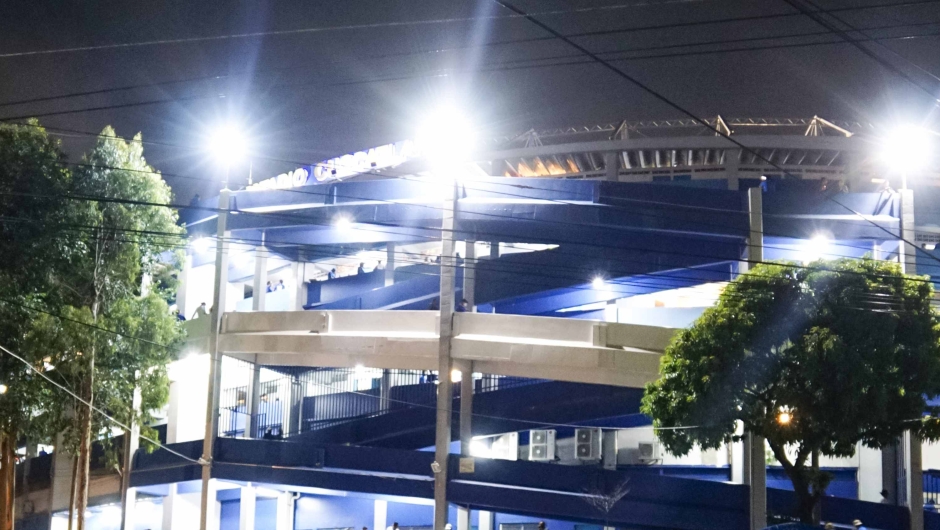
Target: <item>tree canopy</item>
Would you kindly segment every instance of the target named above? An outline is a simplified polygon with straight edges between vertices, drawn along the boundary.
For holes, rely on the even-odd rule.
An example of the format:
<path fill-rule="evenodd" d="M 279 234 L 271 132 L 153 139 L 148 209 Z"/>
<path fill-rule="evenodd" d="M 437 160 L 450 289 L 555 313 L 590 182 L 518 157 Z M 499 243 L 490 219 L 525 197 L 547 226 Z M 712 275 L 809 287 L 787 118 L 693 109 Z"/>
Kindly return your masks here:
<path fill-rule="evenodd" d="M 926 441 L 940 439 L 940 425 L 926 399 L 940 394 L 940 320 L 930 305 L 934 290 L 926 277 L 903 276 L 898 264 L 872 260 L 817 261 L 805 267 L 782 263 L 758 265 L 726 286 L 715 307 L 710 308 L 689 328 L 681 331 L 668 347 L 662 359 L 660 378 L 647 386 L 641 410 L 653 418 L 658 435 L 668 452 L 686 455 L 695 444 L 711 449 L 733 440 L 738 422 L 746 432 L 765 437 L 774 455 L 789 476 L 800 499 L 800 518 L 810 521 L 813 508 L 828 484 L 827 477 L 807 465 L 814 454 L 846 458 L 854 454 L 858 443 L 875 448 L 891 446 L 906 429 Z"/>

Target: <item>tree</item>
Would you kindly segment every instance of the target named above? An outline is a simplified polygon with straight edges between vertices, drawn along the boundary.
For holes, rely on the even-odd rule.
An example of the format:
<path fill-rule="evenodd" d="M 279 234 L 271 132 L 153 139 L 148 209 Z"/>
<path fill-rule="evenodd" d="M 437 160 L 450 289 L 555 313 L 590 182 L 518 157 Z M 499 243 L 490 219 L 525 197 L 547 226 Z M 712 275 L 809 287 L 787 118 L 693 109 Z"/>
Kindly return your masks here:
<path fill-rule="evenodd" d="M 815 262 L 804 268 L 788 264 L 762 264 L 728 284 L 715 307 L 710 308 L 689 328 L 679 333 L 663 355 L 659 379 L 647 385 L 641 409 L 655 420 L 658 436 L 669 452 L 686 455 L 696 443 L 704 448 L 716 448 L 733 440 L 737 422 L 748 432 L 763 437 L 792 483 L 798 499 L 798 515 L 803 522 L 814 522 L 814 509 L 830 481 L 818 468 L 818 456 L 852 457 L 859 442 L 874 449 L 891 446 L 906 429 L 924 441 L 940 438 L 940 424 L 925 399 L 940 393 L 940 320 L 930 306 L 933 290 L 926 277 L 903 276 L 897 264 L 866 259 Z"/>
<path fill-rule="evenodd" d="M 36 120 L 24 124 L 0 124 L 0 344 L 13 350 L 21 350 L 25 335 L 37 313 L 59 299 L 57 290 L 53 288 L 55 270 L 75 257 L 75 251 L 54 220 L 68 218 L 74 205 L 55 197 L 67 192 L 72 182 L 58 143 L 49 137 Z M 60 408 L 64 398 L 21 362 L 7 355 L 0 355 L 0 382 L 8 389 L 0 398 L 0 508 L 0 530 L 9 530 L 13 524 L 13 453 L 21 440 L 44 441 L 55 431 L 47 412 Z M 44 355 L 27 358 L 34 367 L 42 368 Z"/>
<path fill-rule="evenodd" d="M 73 416 L 60 416 L 78 456 L 74 508 L 78 530 L 83 530 L 87 502 L 92 438 L 107 437 L 114 426 L 91 409 L 95 406 L 124 421 L 146 420 L 148 411 L 162 407 L 167 397 L 166 365 L 172 360 L 175 343 L 181 332 L 176 318 L 170 314 L 161 289 L 146 293 L 146 284 L 163 266 L 182 240 L 182 231 L 176 224 L 176 213 L 168 207 L 172 193 L 157 172 L 144 159 L 140 134 L 130 142 L 117 137 L 109 126 L 100 135 L 95 146 L 74 173 L 70 188 L 71 200 L 79 204 L 70 212 L 71 242 L 78 255 L 56 273 L 56 286 L 66 293 L 61 312 L 70 319 L 37 318 L 29 340 L 31 351 L 55 352 L 59 376 L 70 379 L 76 392 L 92 406 L 76 404 Z M 142 412 L 131 410 L 134 387 L 140 385 L 144 403 Z"/>

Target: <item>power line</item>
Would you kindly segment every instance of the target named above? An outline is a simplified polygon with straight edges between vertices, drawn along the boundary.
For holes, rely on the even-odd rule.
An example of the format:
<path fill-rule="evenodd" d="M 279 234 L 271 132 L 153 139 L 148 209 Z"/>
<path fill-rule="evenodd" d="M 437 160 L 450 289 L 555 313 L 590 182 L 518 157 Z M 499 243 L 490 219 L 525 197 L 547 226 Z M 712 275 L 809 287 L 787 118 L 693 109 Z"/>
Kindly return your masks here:
<path fill-rule="evenodd" d="M 63 385 L 55 381 L 39 370 L 32 366 L 27 360 L 1 345 L 0 349 L 8 355 L 21 362 L 28 368 L 61 390 L 99 414 L 106 419 L 119 426 L 126 431 L 132 431 L 131 427 L 116 419 L 98 407 L 93 405 Z M 202 465 L 200 461 L 191 458 L 178 452 L 164 444 L 145 435 L 139 434 L 141 438 L 167 451 L 172 454 L 190 462 Z"/>
<path fill-rule="evenodd" d="M 0 53 L 0 59 L 7 58 L 91 51 L 133 48 L 162 45 L 185 44 L 200 42 L 235 40 L 275 36 L 285 36 L 340 31 L 396 27 L 422 26 L 488 20 L 516 18 L 510 14 L 500 16 L 468 17 L 455 17 L 424 20 L 352 24 L 283 30 L 238 33 L 210 36 L 169 39 L 160 39 L 145 41 L 27 51 Z M 539 13 L 545 16 L 565 15 L 586 12 L 608 11 L 637 7 L 692 3 L 701 2 L 705 0 L 664 0 L 657 2 L 643 2 L 571 9 L 546 11 Z"/>
<path fill-rule="evenodd" d="M 798 0 L 782 0 L 796 9 L 802 14 L 814 21 L 821 26 L 827 29 L 847 42 L 891 72 L 901 77 L 928 95 L 935 104 L 940 102 L 934 91 L 926 87 L 902 70 L 883 58 L 874 53 L 845 32 L 827 21 L 820 16 L 818 11 L 813 11 L 805 6 Z"/>

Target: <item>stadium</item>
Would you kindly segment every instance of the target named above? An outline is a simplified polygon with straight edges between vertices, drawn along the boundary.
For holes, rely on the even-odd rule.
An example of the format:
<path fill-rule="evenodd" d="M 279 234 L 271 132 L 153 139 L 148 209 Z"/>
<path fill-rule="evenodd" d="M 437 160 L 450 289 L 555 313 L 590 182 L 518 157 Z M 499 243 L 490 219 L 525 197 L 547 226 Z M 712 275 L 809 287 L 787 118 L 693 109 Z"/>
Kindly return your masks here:
<path fill-rule="evenodd" d="M 158 430 L 173 452 L 135 453 L 130 478 L 134 529 L 192 529 L 199 518 L 201 481 L 209 481 L 209 529 L 290 530 L 390 527 L 427 529 L 444 518 L 458 530 L 535 530 L 541 520 L 554 529 L 625 528 L 703 530 L 762 528 L 769 518 L 792 515 L 793 494 L 780 466 L 766 465 L 763 441 L 748 440 L 678 458 L 665 452 L 638 404 L 645 384 L 657 378 L 660 356 L 671 338 L 715 303 L 724 286 L 755 262 L 865 256 L 902 263 L 907 272 L 937 276 L 935 246 L 940 234 L 936 171 L 899 171 L 923 153 L 882 149 L 884 134 L 871 125 L 822 119 L 724 119 L 630 122 L 529 132 L 465 145 L 461 123 L 445 123 L 432 141 L 403 141 L 311 164 L 199 202 L 181 216 L 191 237 L 176 302 L 189 336 L 171 370 L 170 401 Z M 822 505 L 823 519 L 849 526 L 854 518 L 884 530 L 940 527 L 938 515 L 929 508 L 940 493 L 940 447 L 907 440 L 884 452 L 859 446 L 856 457 L 821 461 L 834 478 Z M 30 489 L 16 501 L 26 526 L 65 528 L 71 468 L 68 458 L 57 453 L 36 458 L 30 469 Z M 120 477 L 100 468 L 92 489 L 90 530 L 119 529 Z M 223 308 L 217 323 L 206 309 Z M 212 468 L 198 463 L 208 453 Z"/>

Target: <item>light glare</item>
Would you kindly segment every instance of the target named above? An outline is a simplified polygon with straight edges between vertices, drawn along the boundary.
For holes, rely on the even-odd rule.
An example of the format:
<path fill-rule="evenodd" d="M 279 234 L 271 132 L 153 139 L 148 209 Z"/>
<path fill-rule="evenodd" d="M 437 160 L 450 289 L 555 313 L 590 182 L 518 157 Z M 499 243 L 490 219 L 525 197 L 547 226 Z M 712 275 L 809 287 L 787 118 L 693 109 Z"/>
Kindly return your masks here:
<path fill-rule="evenodd" d="M 924 128 L 912 125 L 904 125 L 897 128 L 886 138 L 882 148 L 882 159 L 901 172 L 915 171 L 921 169 L 926 165 L 932 154 L 933 142 L 932 134 Z"/>
<path fill-rule="evenodd" d="M 207 251 L 209 247 L 210 243 L 209 238 L 203 237 L 195 239 L 190 243 L 194 251 L 198 253 L 203 253 Z"/>
<path fill-rule="evenodd" d="M 422 155 L 431 160 L 436 164 L 451 163 L 464 161 L 473 150 L 476 140 L 476 134 L 470 120 L 453 104 L 443 104 L 427 115 L 419 127 L 416 136 L 416 145 Z"/>
<path fill-rule="evenodd" d="M 248 147 L 248 143 L 240 127 L 233 123 L 226 123 L 216 127 L 209 136 L 208 145 L 208 150 L 218 164 L 226 167 L 245 156 Z"/>
<path fill-rule="evenodd" d="M 806 242 L 802 251 L 802 260 L 804 264 L 812 263 L 821 259 L 830 253 L 830 244 L 831 240 L 825 235 L 816 235 L 813 238 Z"/>
<path fill-rule="evenodd" d="M 601 277 L 595 277 L 592 281 L 592 287 L 595 289 L 600 289 L 604 288 L 605 284 L 605 280 Z"/>

